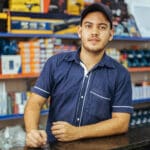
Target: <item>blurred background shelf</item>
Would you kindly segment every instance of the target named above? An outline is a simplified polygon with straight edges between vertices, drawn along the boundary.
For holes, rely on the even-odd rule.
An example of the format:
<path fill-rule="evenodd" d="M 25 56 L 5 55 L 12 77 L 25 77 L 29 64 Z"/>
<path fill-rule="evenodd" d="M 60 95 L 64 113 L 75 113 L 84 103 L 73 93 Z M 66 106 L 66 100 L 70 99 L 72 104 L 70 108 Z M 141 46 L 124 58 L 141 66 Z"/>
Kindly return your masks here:
<path fill-rule="evenodd" d="M 8 75 L 4 75 L 0 74 L 0 79 L 18 79 L 21 78 L 19 79 L 28 78 L 35 78 L 39 76 L 39 73 L 35 73 L 33 74 L 16 74 Z"/>
<path fill-rule="evenodd" d="M 5 75 L 0 74 L 0 78 L 1 80 L 4 79 L 17 79 L 32 78 L 37 78 L 39 75 L 39 73 L 35 73 L 31 74 L 19 74 Z M 150 67 L 135 67 L 131 68 L 128 68 L 129 72 L 149 72 L 150 71 Z"/>
<path fill-rule="evenodd" d="M 0 121 L 3 120 L 17 119 L 19 119 L 23 118 L 24 114 L 12 114 L 8 115 L 0 115 Z M 41 113 L 41 115 L 47 115 L 48 114 L 48 110 L 42 110 Z"/>
<path fill-rule="evenodd" d="M 150 67 L 131 67 L 133 68 L 128 68 L 129 72 L 149 72 L 150 71 Z"/>
<path fill-rule="evenodd" d="M 150 98 L 143 98 L 139 99 L 135 99 L 133 100 L 133 104 L 143 103 L 148 102 L 150 102 Z"/>
<path fill-rule="evenodd" d="M 54 37 L 54 38 L 69 39 L 79 39 L 78 35 L 76 34 L 22 34 L 6 33 L 0 33 L 0 37 L 15 37 L 15 38 L 19 37 L 26 38 L 24 37 L 31 38 L 36 38 L 40 37 L 47 38 L 51 37 L 50 38 Z M 150 41 L 150 37 L 137 37 L 121 36 L 114 36 L 114 40 L 118 40 L 129 41 Z"/>

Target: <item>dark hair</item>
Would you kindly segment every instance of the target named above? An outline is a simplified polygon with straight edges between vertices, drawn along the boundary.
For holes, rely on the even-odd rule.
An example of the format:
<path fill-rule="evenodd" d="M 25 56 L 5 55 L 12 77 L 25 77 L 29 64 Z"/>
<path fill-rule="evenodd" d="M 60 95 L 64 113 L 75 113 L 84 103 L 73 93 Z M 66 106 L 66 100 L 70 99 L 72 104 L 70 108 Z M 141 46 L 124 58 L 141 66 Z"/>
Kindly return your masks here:
<path fill-rule="evenodd" d="M 111 29 L 113 25 L 112 24 L 112 13 L 108 6 L 105 5 L 101 3 L 94 3 L 90 5 L 84 9 L 81 13 L 80 25 L 81 23 L 82 25 L 82 22 L 86 15 L 89 13 L 98 11 L 103 13 L 106 17 L 110 23 L 110 25 Z"/>

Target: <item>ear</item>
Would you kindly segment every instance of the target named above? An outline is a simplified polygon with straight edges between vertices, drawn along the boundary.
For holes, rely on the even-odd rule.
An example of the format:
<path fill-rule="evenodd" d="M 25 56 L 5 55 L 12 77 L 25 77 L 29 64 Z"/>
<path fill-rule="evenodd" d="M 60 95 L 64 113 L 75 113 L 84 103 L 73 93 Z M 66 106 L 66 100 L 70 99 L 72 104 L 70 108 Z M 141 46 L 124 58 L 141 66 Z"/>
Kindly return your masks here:
<path fill-rule="evenodd" d="M 77 31 L 78 31 L 78 35 L 80 39 L 81 37 L 81 32 L 82 28 L 79 24 Z"/>
<path fill-rule="evenodd" d="M 112 41 L 114 33 L 114 29 L 112 29 L 111 28 L 110 33 L 109 41 Z"/>

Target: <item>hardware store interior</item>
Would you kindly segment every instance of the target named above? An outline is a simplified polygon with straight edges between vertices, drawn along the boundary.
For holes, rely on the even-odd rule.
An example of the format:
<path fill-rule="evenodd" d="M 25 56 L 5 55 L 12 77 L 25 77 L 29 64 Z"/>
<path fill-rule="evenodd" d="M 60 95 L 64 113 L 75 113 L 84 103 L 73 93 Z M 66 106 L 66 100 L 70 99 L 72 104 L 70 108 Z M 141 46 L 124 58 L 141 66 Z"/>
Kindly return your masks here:
<path fill-rule="evenodd" d="M 122 65 L 129 73 L 131 77 L 133 111 L 130 118 L 128 131 L 123 134 L 109 136 L 97 138 L 84 139 L 71 142 L 62 142 L 51 147 L 48 149 L 59 149 L 88 150 L 127 149 L 144 150 L 149 149 L 150 145 L 150 19 L 150 0 L 65 0 L 67 1 L 59 0 L 1 0 L 0 5 L 0 92 L 0 150 L 17 149 L 21 150 L 26 149 L 31 149 L 26 147 L 25 141 L 26 135 L 24 119 L 24 112 L 27 101 L 31 95 L 31 91 L 46 63 L 49 58 L 62 53 L 74 52 L 78 50 L 81 44 L 80 38 L 78 35 L 78 27 L 80 24 L 80 15 L 83 10 L 94 3 L 103 3 L 112 10 L 112 20 L 114 32 L 113 40 L 109 42 L 105 49 L 107 55 Z M 40 117 L 39 128 L 45 130 L 51 101 L 49 99 L 42 107 Z M 93 91 L 93 95 L 97 95 Z"/>

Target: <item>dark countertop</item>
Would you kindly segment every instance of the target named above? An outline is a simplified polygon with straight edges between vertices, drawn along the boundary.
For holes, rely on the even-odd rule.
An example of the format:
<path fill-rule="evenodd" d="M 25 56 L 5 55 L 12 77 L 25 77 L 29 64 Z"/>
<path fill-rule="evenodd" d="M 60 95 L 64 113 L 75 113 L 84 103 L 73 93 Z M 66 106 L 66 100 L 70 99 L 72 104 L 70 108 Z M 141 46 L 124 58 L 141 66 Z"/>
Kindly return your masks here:
<path fill-rule="evenodd" d="M 98 138 L 86 139 L 72 142 L 68 142 L 64 143 L 60 142 L 54 144 L 50 146 L 49 150 L 150 150 L 150 126 L 143 126 L 145 127 L 130 128 L 128 132 L 125 134 L 118 135 L 100 138 Z M 28 148 L 24 147 L 26 148 L 20 148 L 10 149 L 13 150 L 42 150 L 42 148 Z M 44 149 L 47 150 L 49 149 Z"/>

